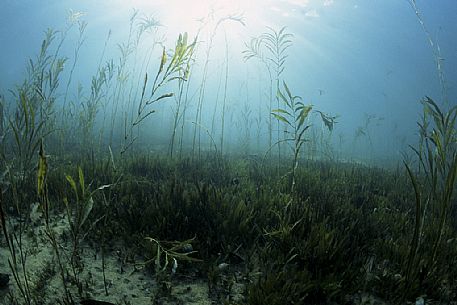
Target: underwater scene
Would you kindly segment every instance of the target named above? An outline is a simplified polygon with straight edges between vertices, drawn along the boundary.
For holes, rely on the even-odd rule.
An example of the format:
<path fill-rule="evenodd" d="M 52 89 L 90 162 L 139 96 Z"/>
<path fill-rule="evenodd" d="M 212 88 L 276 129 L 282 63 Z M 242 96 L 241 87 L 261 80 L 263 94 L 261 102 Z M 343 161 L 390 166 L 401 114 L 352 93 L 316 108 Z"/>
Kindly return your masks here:
<path fill-rule="evenodd" d="M 457 2 L 453 0 L 152 0 L 112 1 L 42 0 L 1 0 L 0 15 L 0 304 L 9 305 L 283 305 L 294 304 L 351 305 L 457 305 Z"/>

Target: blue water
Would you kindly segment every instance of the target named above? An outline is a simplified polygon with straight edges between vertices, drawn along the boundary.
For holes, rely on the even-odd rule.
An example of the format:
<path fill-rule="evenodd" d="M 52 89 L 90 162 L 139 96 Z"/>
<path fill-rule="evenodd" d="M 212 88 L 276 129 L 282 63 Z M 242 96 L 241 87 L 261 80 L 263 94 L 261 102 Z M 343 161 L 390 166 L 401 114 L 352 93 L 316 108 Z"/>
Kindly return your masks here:
<path fill-rule="evenodd" d="M 250 39 L 268 30 L 267 26 L 278 30 L 284 26 L 293 36 L 281 81 L 286 81 L 293 92 L 316 109 L 339 117 L 333 133 L 329 135 L 315 113 L 313 119 L 314 132 L 324 134 L 341 156 L 370 159 L 399 158 L 401 152 L 408 151 L 407 144 L 417 144 L 416 122 L 421 112 L 420 99 L 428 95 L 445 107 L 455 105 L 457 98 L 457 41 L 457 2 L 453 0 L 429 1 L 415 1 L 435 45 L 439 45 L 445 78 L 445 97 L 439 79 L 433 49 L 408 0 L 334 1 L 293 0 L 271 1 L 192 1 L 192 5 L 177 1 L 20 1 L 3 0 L 0 12 L 0 91 L 10 105 L 8 109 L 14 109 L 14 101 L 8 91 L 25 78 L 28 59 L 37 57 L 46 28 L 64 31 L 70 10 L 83 13 L 79 21 L 88 22 L 68 95 L 78 108 L 77 88 L 81 85 L 87 96 L 92 75 L 96 74 L 99 63 L 112 59 L 117 65 L 120 55 L 118 44 L 128 42 L 129 20 L 134 8 L 138 9 L 138 16 L 154 16 L 162 25 L 143 38 L 127 64 L 129 70 L 138 73 L 127 80 L 133 84 L 140 82 L 145 76 L 141 68 L 153 42 L 161 41 L 168 50 L 174 46 L 178 33 L 188 32 L 190 38 L 195 36 L 201 23 L 197 19 L 213 20 L 201 32 L 189 94 L 195 98 L 189 101 L 188 116 L 185 120 L 187 145 L 191 146 L 196 106 L 211 31 L 218 19 L 227 16 L 242 16 L 244 25 L 233 21 L 224 22 L 216 31 L 209 59 L 208 77 L 205 90 L 201 125 L 205 143 L 210 143 L 206 130 L 219 142 L 221 127 L 214 126 L 212 117 L 216 112 L 216 121 L 220 123 L 226 59 L 229 65 L 226 101 L 226 153 L 238 152 L 240 147 L 249 143 L 246 153 L 263 153 L 267 150 L 268 92 L 268 76 L 264 68 L 257 60 L 244 61 L 242 52 Z M 168 145 L 175 102 L 168 100 L 157 105 L 152 121 L 160 119 L 159 128 L 156 123 L 146 122 L 143 129 L 146 134 L 152 130 L 147 126 L 155 126 L 153 144 Z M 61 105 L 78 38 L 78 27 L 76 23 L 68 32 L 59 54 L 68 58 L 59 89 L 56 105 Z M 160 46 L 152 53 L 148 72 L 150 76 L 156 73 L 160 58 Z M 372 145 L 363 137 L 355 137 L 356 130 L 367 125 L 372 139 Z M 103 47 L 110 30 L 111 34 L 105 53 L 102 58 Z M 225 58 L 226 40 L 229 53 Z M 251 116 L 243 119 L 243 111 Z M 256 117 L 260 120 L 258 131 Z M 366 125 L 369 116 L 373 119 Z"/>

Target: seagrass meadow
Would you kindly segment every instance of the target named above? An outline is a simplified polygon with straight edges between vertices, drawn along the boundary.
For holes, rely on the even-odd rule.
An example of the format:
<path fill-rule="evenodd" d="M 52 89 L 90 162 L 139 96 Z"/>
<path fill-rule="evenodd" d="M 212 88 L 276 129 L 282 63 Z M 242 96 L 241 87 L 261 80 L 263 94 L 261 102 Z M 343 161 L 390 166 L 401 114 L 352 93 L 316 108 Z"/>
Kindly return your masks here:
<path fill-rule="evenodd" d="M 145 305 L 149 304 L 286 305 L 290 304 L 355 305 L 457 305 L 457 69 L 456 34 L 457 4 L 452 0 L 433 1 L 275 0 L 229 1 L 225 0 L 45 1 L 3 1 L 0 14 L 0 305 Z"/>

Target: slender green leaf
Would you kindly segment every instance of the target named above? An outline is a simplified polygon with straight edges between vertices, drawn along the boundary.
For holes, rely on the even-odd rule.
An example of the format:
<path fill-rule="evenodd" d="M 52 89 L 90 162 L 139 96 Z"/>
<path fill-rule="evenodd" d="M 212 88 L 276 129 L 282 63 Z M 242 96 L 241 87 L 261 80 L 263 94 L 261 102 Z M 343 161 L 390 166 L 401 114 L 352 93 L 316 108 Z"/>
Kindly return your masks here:
<path fill-rule="evenodd" d="M 279 115 L 275 113 L 272 113 L 272 114 L 276 119 L 281 121 L 287 124 L 292 127 L 291 123 L 283 116 Z"/>
<path fill-rule="evenodd" d="M 71 187 L 74 192 L 78 202 L 79 198 L 79 197 L 76 183 L 73 178 L 69 175 L 67 175 L 65 176 Z"/>
<path fill-rule="evenodd" d="M 83 172 L 81 168 L 82 167 L 78 167 L 78 173 L 80 188 L 82 193 L 82 197 L 84 198 L 85 192 L 85 185 Z"/>
<path fill-rule="evenodd" d="M 285 81 L 283 81 L 283 85 L 286 92 L 289 98 L 289 100 L 292 100 L 292 95 Z"/>
<path fill-rule="evenodd" d="M 83 214 L 81 220 L 79 224 L 80 228 L 83 226 L 87 219 L 89 215 L 93 208 L 94 203 L 92 197 L 91 197 L 84 203 L 84 207 Z"/>
<path fill-rule="evenodd" d="M 283 109 L 273 109 L 272 112 L 281 113 L 288 114 L 286 115 L 291 116 L 291 114 L 287 111 Z"/>
<path fill-rule="evenodd" d="M 37 174 L 37 188 L 38 196 L 42 197 L 43 196 L 45 195 L 45 187 L 47 171 L 47 163 L 42 142 L 41 143 L 39 157 L 38 169 Z"/>

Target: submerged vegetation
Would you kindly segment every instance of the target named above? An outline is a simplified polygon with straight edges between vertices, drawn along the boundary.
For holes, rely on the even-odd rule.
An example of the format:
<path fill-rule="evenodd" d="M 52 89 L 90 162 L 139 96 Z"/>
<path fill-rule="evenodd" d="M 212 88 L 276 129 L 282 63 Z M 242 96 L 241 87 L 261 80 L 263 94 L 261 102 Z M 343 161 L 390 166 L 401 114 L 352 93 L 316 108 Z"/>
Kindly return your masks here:
<path fill-rule="evenodd" d="M 416 218 L 411 205 L 415 200 L 408 177 L 400 167 L 395 173 L 349 164 L 336 164 L 326 161 L 306 162 L 306 167 L 299 166 L 295 173 L 296 185 L 307 186 L 296 188 L 292 197 L 288 180 L 276 180 L 276 168 L 263 168 L 256 161 L 242 158 L 225 158 L 221 160 L 210 155 L 199 161 L 188 159 L 173 161 L 167 157 L 143 156 L 131 157 L 113 166 L 111 158 L 101 157 L 95 164 L 89 161 L 81 162 L 80 167 L 49 165 L 45 180 L 47 194 L 44 209 L 40 218 L 50 226 L 41 233 L 26 216 L 22 239 L 39 239 L 34 242 L 44 247 L 39 240 L 48 237 L 58 263 L 55 270 L 67 287 L 58 300 L 74 300 L 93 297 L 121 303 L 109 283 L 116 280 L 111 273 L 106 279 L 107 293 L 96 294 L 89 289 L 91 265 L 103 266 L 102 257 L 118 253 L 120 268 L 132 272 L 143 270 L 154 275 L 149 290 L 156 286 L 148 298 L 174 300 L 173 286 L 188 278 L 206 280 L 208 287 L 208 297 L 232 304 L 267 304 L 325 303 L 329 302 L 363 304 L 362 299 L 376 299 L 397 303 L 405 297 L 409 300 L 425 295 L 429 299 L 447 303 L 455 298 L 457 269 L 449 260 L 457 254 L 454 239 L 455 218 L 443 224 L 437 251 L 431 246 L 437 242 L 439 226 L 432 219 L 441 215 L 429 206 L 430 213 L 420 227 L 422 234 L 412 253 L 411 240 L 415 236 Z M 13 217 L 4 216 L 5 233 L 12 248 L 11 265 L 16 273 L 13 283 L 24 291 L 24 295 L 14 294 L 7 298 L 12 303 L 37 303 L 40 295 L 33 292 L 40 283 L 35 276 L 27 279 L 28 269 L 36 270 L 27 261 L 32 245 L 20 244 L 20 233 L 7 224 Z M 63 214 L 68 227 L 64 232 L 52 226 L 53 216 L 48 216 L 47 206 L 53 214 Z M 2 198 L 2 211 L 7 210 L 12 197 L 7 191 Z M 34 193 L 34 184 L 23 188 L 23 193 Z M 280 168 L 280 173 L 287 173 L 291 168 L 285 165 Z M 242 285 L 242 290 L 233 291 L 233 285 Z M 91 181 L 93 191 L 87 190 L 87 181 Z M 62 200 L 63 193 L 70 198 Z M 451 209 L 448 216 L 456 212 Z"/>
<path fill-rule="evenodd" d="M 0 95 L 0 279 L 0 304 L 259 304 L 424 304 L 454 304 L 457 297 L 457 212 L 455 191 L 457 174 L 457 106 L 447 108 L 429 97 L 422 100 L 423 112 L 419 127 L 419 144 L 410 146 L 414 156 L 404 155 L 404 162 L 389 170 L 352 162 L 336 162 L 331 141 L 339 116 L 326 112 L 295 93 L 284 78 L 288 48 L 293 47 L 293 37 L 285 27 L 278 30 L 270 28 L 247 43 L 241 56 L 247 61 L 257 59 L 267 76 L 260 90 L 267 100 L 255 115 L 257 148 L 251 146 L 254 109 L 246 101 L 243 107 L 228 107 L 229 44 L 225 35 L 225 58 L 219 66 L 219 87 L 215 107 L 207 118 L 202 107 L 209 94 L 207 90 L 212 49 L 218 32 L 225 22 L 245 26 L 243 15 L 229 15 L 218 19 L 212 14 L 203 20 L 196 37 L 181 33 L 170 50 L 158 33 L 159 21 L 133 12 L 126 42 L 119 44 L 120 58 L 105 59 L 105 50 L 111 38 L 108 33 L 99 63 L 88 89 L 74 80 L 80 52 L 84 45 L 87 24 L 80 13 L 72 12 L 63 31 L 46 31 L 38 56 L 28 61 L 26 79 L 6 96 Z M 356 131 L 355 141 L 365 139 L 373 152 L 371 129 L 381 118 L 371 113 Z M 61 54 L 63 45 L 75 25 L 78 29 L 78 38 L 72 60 Z M 226 145 L 233 125 L 242 131 L 241 146 Z M 172 106 L 171 125 L 160 114 L 168 109 L 163 105 Z M 198 64 L 202 66 L 199 84 L 192 85 Z M 153 37 L 145 47 L 147 52 L 139 52 L 147 34 Z M 264 129 L 269 141 L 260 142 Z"/>

